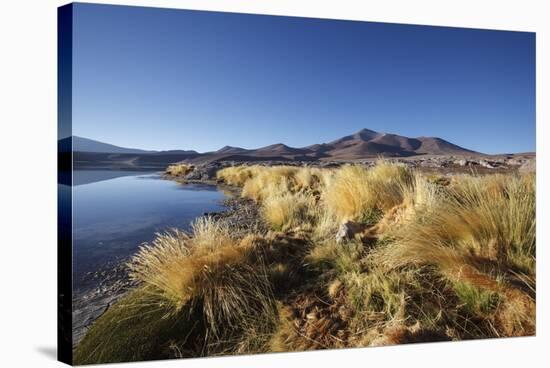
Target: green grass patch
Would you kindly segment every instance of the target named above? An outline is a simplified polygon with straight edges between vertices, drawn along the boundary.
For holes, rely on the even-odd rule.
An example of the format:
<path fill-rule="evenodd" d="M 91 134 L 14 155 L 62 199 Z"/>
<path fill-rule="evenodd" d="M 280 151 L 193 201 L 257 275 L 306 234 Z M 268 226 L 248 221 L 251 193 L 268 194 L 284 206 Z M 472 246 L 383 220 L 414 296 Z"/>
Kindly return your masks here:
<path fill-rule="evenodd" d="M 204 331 L 204 327 L 201 316 L 192 315 L 189 309 L 184 308 L 177 314 L 171 313 L 172 309 L 157 302 L 146 289 L 142 288 L 132 292 L 109 308 L 91 327 L 84 338 L 74 351 L 75 365 L 108 363 L 162 359 L 177 357 L 174 349 L 186 356 L 198 356 L 195 352 L 200 350 L 193 346 L 199 339 L 195 338 Z"/>
<path fill-rule="evenodd" d="M 453 287 L 458 297 L 463 304 L 463 307 L 470 313 L 477 316 L 487 316 L 494 312 L 499 302 L 499 297 L 498 293 L 486 291 L 467 283 L 459 282 L 454 282 Z"/>

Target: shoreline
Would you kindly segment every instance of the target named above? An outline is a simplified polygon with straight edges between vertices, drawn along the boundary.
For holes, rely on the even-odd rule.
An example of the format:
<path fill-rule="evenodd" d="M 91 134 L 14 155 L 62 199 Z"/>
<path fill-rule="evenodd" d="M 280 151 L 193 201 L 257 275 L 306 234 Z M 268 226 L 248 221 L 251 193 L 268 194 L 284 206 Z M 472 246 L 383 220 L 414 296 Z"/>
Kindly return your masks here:
<path fill-rule="evenodd" d="M 74 293 L 72 301 L 73 307 L 72 315 L 73 319 L 73 349 L 77 347 L 92 324 L 99 318 L 115 303 L 136 287 L 138 283 L 130 279 L 126 263 L 130 260 L 130 256 L 86 275 L 86 279 L 100 279 L 98 285 L 88 290 L 84 290 Z M 262 226 L 254 223 L 260 217 L 255 215 L 258 207 L 253 202 L 239 197 L 240 188 L 220 184 L 214 181 L 186 180 L 161 174 L 162 179 L 175 181 L 183 185 L 201 184 L 208 185 L 215 185 L 226 194 L 226 198 L 222 201 L 223 211 L 204 213 L 198 217 L 209 216 L 218 221 L 228 221 L 233 227 Z"/>

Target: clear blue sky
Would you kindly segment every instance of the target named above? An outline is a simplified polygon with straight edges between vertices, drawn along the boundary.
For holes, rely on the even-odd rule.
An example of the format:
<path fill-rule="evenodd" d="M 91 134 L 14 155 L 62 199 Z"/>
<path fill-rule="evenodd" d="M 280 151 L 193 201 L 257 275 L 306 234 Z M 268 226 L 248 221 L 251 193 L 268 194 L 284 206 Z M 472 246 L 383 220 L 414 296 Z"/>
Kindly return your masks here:
<path fill-rule="evenodd" d="M 216 150 L 225 145 L 253 148 L 280 142 L 299 147 L 333 140 L 364 128 L 409 136 L 437 136 L 467 148 L 487 153 L 535 151 L 535 34 L 528 33 L 389 24 L 132 7 L 78 4 L 74 13 L 73 134 L 122 146 L 149 149 L 194 149 L 200 151 Z"/>

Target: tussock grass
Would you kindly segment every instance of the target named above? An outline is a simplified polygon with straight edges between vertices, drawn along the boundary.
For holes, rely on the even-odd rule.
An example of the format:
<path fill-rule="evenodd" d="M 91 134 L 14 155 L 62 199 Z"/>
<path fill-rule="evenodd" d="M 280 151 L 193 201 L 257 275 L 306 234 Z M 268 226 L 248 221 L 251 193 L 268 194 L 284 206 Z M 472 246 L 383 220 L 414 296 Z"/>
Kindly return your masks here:
<path fill-rule="evenodd" d="M 257 201 L 261 201 L 271 196 L 283 194 L 288 192 L 293 193 L 303 192 L 312 193 L 317 193 L 330 182 L 333 174 L 333 170 L 306 167 L 284 166 L 264 166 L 255 165 L 249 166 L 230 167 L 220 170 L 217 175 L 218 179 L 230 185 L 235 185 L 243 188 L 242 195 L 244 197 L 253 199 Z"/>
<path fill-rule="evenodd" d="M 535 193 L 534 180 L 528 177 L 510 176 L 486 176 L 488 177 L 463 178 L 447 191 L 447 195 L 441 198 L 435 206 L 419 213 L 417 219 L 400 228 L 391 235 L 395 240 L 394 245 L 384 253 L 385 263 L 396 265 L 411 263 L 418 264 L 433 263 L 450 272 L 457 272 L 456 265 L 470 262 L 472 264 L 476 257 L 521 270 L 528 274 L 534 274 L 535 256 Z"/>
<path fill-rule="evenodd" d="M 381 161 L 372 169 L 349 165 L 343 167 L 337 171 L 331 183 L 323 194 L 323 199 L 328 211 L 332 212 L 340 221 L 353 220 L 359 220 L 370 215 L 372 211 L 377 210 L 386 211 L 403 202 L 405 190 L 412 180 L 412 174 L 406 167 Z"/>
<path fill-rule="evenodd" d="M 258 202 L 263 200 L 270 196 L 279 195 L 288 192 L 292 192 L 292 182 L 289 175 L 292 171 L 292 168 L 279 167 L 276 171 L 274 168 L 261 170 L 258 174 L 244 183 L 242 191 L 243 197 L 252 199 Z"/>
<path fill-rule="evenodd" d="M 194 170 L 194 166 L 193 165 L 185 164 L 174 164 L 168 166 L 165 171 L 166 174 L 176 176 L 184 176 Z"/>
<path fill-rule="evenodd" d="M 260 168 L 243 184 L 243 195 L 262 203 L 262 215 L 277 230 L 288 230 L 294 228 L 311 229 L 311 238 L 317 242 L 303 261 L 341 285 L 355 311 L 357 326 L 363 320 L 369 320 L 371 335 L 363 339 L 361 344 L 377 344 L 381 337 L 391 335 L 394 342 L 398 335 L 411 341 L 422 330 L 430 337 L 438 329 L 437 336 L 446 338 L 526 334 L 534 328 L 535 205 L 534 176 L 509 175 L 433 177 L 415 173 L 401 165 L 380 161 L 371 169 L 359 166 L 347 165 L 323 175 L 311 169 L 294 167 Z M 358 245 L 335 245 L 333 237 L 340 223 L 347 220 L 360 221 L 368 226 L 365 237 L 381 240 L 367 252 Z M 435 288 L 439 309 L 430 307 L 419 301 L 429 288 Z M 448 283 L 433 282 L 428 286 L 419 281 L 417 275 L 429 266 L 428 279 L 444 276 Z M 420 330 L 410 330 L 407 324 L 414 313 L 416 323 L 422 323 Z M 454 331 L 458 325 L 467 326 L 467 331 Z M 474 327 L 477 318 L 484 327 Z"/>
<path fill-rule="evenodd" d="M 154 241 L 143 246 L 130 263 L 131 276 L 142 285 L 125 303 L 133 306 L 125 310 L 121 301 L 100 318 L 83 342 L 77 355 L 82 362 L 102 362 L 154 358 L 386 345 L 415 342 L 530 335 L 535 333 L 535 175 L 475 175 L 426 176 L 398 164 L 380 160 L 372 169 L 351 164 L 334 169 L 287 166 L 242 166 L 225 168 L 216 174 L 219 180 L 242 188 L 242 196 L 257 201 L 263 221 L 272 227 L 266 234 L 244 234 L 222 221 L 202 217 L 193 223 L 191 234 L 176 230 L 158 235 Z M 335 235 L 343 221 L 359 222 L 354 240 L 336 242 Z M 119 325 L 134 332 L 125 332 L 113 326 L 121 320 Z M 144 330 L 143 336 L 131 328 L 133 324 Z M 137 342 L 136 350 L 130 345 L 134 338 Z"/>
<path fill-rule="evenodd" d="M 333 170 L 324 170 L 317 168 L 286 166 L 279 166 L 269 167 L 256 165 L 248 167 L 231 167 L 218 171 L 218 178 L 229 184 L 241 186 L 243 197 L 252 199 L 261 203 L 262 213 L 267 222 L 276 230 L 288 230 L 294 227 L 306 225 L 312 229 L 318 216 L 323 215 L 316 206 L 320 193 L 332 179 Z"/>
<path fill-rule="evenodd" d="M 258 170 L 259 170 L 259 166 L 234 166 L 232 167 L 228 167 L 218 171 L 216 175 L 217 175 L 217 179 L 223 181 L 229 185 L 239 186 L 243 186 L 246 181 L 253 177 Z"/>
<path fill-rule="evenodd" d="M 303 225 L 310 225 L 314 220 L 315 215 L 314 211 L 315 203 L 315 199 L 310 195 L 301 193 L 292 195 L 288 193 L 273 196 L 269 196 L 262 204 L 262 213 L 268 223 L 270 223 L 275 230 L 286 230 Z"/>
<path fill-rule="evenodd" d="M 431 265 L 452 282 L 462 286 L 456 289 L 458 296 L 468 305 L 473 305 L 473 298 L 483 305 L 483 299 L 495 293 L 512 304 L 516 299 L 523 307 L 517 309 L 525 319 L 519 318 L 516 328 L 506 328 L 499 332 L 506 335 L 520 333 L 532 329 L 534 325 L 534 302 L 530 296 L 533 286 L 529 280 L 535 280 L 535 193 L 534 178 L 530 176 L 507 176 L 459 177 L 433 207 L 420 211 L 416 219 L 398 228 L 390 236 L 394 239 L 390 245 L 378 250 L 378 260 L 387 266 L 394 267 Z M 472 309 L 484 310 L 481 306 Z"/>
<path fill-rule="evenodd" d="M 222 221 L 214 221 L 212 218 L 203 216 L 198 218 L 191 224 L 192 234 L 192 245 L 196 250 L 198 252 L 212 252 L 220 248 L 236 246 L 236 240 L 231 235 L 232 231 L 226 223 Z M 163 237 L 159 237 L 156 241 L 160 241 Z M 175 233 L 181 234 L 181 232 L 176 231 Z"/>
<path fill-rule="evenodd" d="M 159 299 L 164 300 L 176 312 L 190 303 L 200 303 L 213 334 L 220 333 L 219 326 L 234 328 L 251 316 L 261 315 L 273 308 L 273 298 L 266 270 L 259 262 L 252 262 L 253 243 L 250 237 L 239 240 L 230 238 L 228 226 L 207 218 L 193 223 L 193 232 L 192 237 L 176 229 L 171 233 L 159 234 L 152 244 L 142 246 L 129 265 L 132 277 L 155 290 Z"/>

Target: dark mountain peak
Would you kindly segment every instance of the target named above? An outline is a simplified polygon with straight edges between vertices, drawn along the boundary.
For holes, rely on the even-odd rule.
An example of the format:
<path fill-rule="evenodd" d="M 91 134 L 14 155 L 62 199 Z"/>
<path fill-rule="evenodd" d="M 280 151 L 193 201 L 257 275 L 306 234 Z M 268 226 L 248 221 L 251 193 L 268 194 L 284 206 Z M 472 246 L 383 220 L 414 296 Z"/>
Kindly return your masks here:
<path fill-rule="evenodd" d="M 367 141 L 386 134 L 387 133 L 382 133 L 371 130 L 364 128 L 359 131 L 353 135 L 354 137 Z"/>
<path fill-rule="evenodd" d="M 384 134 L 375 131 L 364 128 L 355 133 L 343 137 L 334 141 L 327 143 L 333 145 L 347 145 L 361 142 L 362 141 L 369 141 Z"/>
<path fill-rule="evenodd" d="M 376 131 L 365 128 L 362 129 L 356 132 L 356 134 L 383 134 Z"/>

